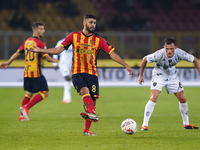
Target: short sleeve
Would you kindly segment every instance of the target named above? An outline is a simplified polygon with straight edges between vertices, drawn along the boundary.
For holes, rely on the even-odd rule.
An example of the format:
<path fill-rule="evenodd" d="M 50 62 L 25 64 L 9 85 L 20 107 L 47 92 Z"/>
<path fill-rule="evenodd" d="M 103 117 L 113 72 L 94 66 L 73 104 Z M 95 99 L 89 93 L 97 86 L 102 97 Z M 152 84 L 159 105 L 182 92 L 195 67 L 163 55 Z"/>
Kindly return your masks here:
<path fill-rule="evenodd" d="M 153 53 L 146 56 L 147 58 L 147 62 L 149 63 L 156 62 L 162 58 L 163 53 L 163 49 L 162 49 L 160 50 L 159 50 Z"/>
<path fill-rule="evenodd" d="M 105 40 L 106 39 L 100 38 L 100 44 L 99 45 L 100 49 L 104 50 L 107 54 L 112 54 L 110 53 L 116 49 Z"/>
<path fill-rule="evenodd" d="M 42 43 L 41 47 L 44 49 L 47 49 L 46 43 Z M 43 57 L 47 55 L 47 53 L 41 53 Z"/>
<path fill-rule="evenodd" d="M 17 51 L 20 53 L 24 53 L 24 47 L 25 41 L 19 48 Z"/>
<path fill-rule="evenodd" d="M 189 62 L 193 62 L 194 60 L 194 56 L 186 52 L 181 49 L 178 49 L 178 54 L 180 58 L 181 56 L 181 59 Z"/>
<path fill-rule="evenodd" d="M 154 56 L 154 52 L 153 54 L 150 54 L 146 56 L 148 64 L 149 63 L 155 62 Z"/>
<path fill-rule="evenodd" d="M 60 45 L 61 46 L 66 49 L 68 49 L 68 47 L 72 44 L 73 40 L 73 33 L 75 32 L 73 32 L 69 34 Z"/>

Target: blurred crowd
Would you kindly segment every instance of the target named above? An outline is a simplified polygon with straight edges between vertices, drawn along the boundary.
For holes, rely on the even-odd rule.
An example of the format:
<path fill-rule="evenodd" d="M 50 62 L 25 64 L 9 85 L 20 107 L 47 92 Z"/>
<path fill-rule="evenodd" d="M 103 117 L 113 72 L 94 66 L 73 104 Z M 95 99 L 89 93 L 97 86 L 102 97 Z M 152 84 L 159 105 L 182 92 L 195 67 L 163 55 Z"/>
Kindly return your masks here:
<path fill-rule="evenodd" d="M 103 31 L 107 29 L 115 31 L 187 31 L 196 31 L 200 30 L 200 26 L 198 22 L 200 21 L 200 0 L 179 0 L 175 1 L 171 0 L 142 0 L 144 1 L 136 0 L 89 0 L 98 12 L 97 19 L 98 19 L 97 26 L 97 31 Z M 10 10 L 14 10 L 15 12 L 9 19 L 9 26 L 15 29 L 21 27 L 22 30 L 30 30 L 30 21 L 26 14 L 27 11 L 38 11 L 38 3 L 51 3 L 54 7 L 58 14 L 63 15 L 68 17 L 83 16 L 77 6 L 77 2 L 70 0 L 22 0 L 18 1 L 14 0 L 8 0 L 4 1 L 0 1 L 0 10 L 5 9 Z M 86 5 L 82 7 L 87 7 Z"/>

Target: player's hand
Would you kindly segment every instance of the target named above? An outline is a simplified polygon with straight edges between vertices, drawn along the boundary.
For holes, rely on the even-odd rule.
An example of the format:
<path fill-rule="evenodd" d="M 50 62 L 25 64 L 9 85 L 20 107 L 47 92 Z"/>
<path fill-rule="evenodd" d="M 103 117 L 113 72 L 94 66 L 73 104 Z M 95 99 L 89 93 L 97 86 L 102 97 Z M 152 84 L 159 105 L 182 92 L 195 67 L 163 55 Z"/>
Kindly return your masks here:
<path fill-rule="evenodd" d="M 34 52 L 40 52 L 41 49 L 39 47 L 33 46 L 33 48 L 28 49 L 29 51 Z"/>
<path fill-rule="evenodd" d="M 5 68 L 4 69 L 4 70 L 8 68 L 9 64 L 7 63 L 2 63 L 0 66 L 1 69 Z"/>
<path fill-rule="evenodd" d="M 130 74 L 133 78 L 134 77 L 134 73 L 131 67 L 129 66 L 127 66 L 126 69 L 129 73 L 129 76 Z"/>
<path fill-rule="evenodd" d="M 138 78 L 139 83 L 141 86 L 143 82 L 144 84 L 144 77 L 140 75 Z"/>
<path fill-rule="evenodd" d="M 57 59 L 54 59 L 53 57 L 53 63 L 57 63 Z"/>

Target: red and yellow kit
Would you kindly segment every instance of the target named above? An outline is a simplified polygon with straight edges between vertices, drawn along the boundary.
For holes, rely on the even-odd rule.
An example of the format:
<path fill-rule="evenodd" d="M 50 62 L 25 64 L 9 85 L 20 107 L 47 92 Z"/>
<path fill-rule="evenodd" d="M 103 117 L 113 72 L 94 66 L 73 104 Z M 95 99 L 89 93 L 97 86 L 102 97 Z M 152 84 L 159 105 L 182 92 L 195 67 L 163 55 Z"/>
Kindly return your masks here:
<path fill-rule="evenodd" d="M 111 45 L 104 39 L 98 35 L 96 34 L 92 34 L 91 36 L 87 36 L 81 31 L 77 32 L 73 32 L 67 36 L 63 42 L 60 45 L 66 49 L 72 44 L 73 44 L 73 57 L 72 74 L 85 73 L 98 76 L 97 75 L 97 62 L 96 58 L 99 51 L 100 50 L 102 49 L 103 50 L 108 54 L 115 50 L 114 49 L 112 45 Z"/>
<path fill-rule="evenodd" d="M 43 57 L 47 55 L 46 53 L 37 53 L 26 50 L 28 49 L 32 49 L 34 45 L 35 46 L 38 47 L 42 49 L 46 49 L 46 45 L 42 40 L 37 37 L 33 37 L 35 36 L 31 37 L 30 37 L 22 44 L 18 50 L 18 52 L 23 53 L 25 52 L 25 62 L 24 73 L 24 77 L 35 78 L 39 77 L 44 74 L 42 74 L 42 61 Z"/>

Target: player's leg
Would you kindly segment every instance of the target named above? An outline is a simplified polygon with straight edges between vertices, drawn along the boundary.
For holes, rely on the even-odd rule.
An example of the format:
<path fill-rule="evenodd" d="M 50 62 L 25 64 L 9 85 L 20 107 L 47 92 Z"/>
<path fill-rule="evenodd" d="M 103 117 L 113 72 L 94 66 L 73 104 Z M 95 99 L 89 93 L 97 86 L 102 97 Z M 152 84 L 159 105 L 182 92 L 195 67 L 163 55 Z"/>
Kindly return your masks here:
<path fill-rule="evenodd" d="M 47 82 L 44 76 L 43 75 L 37 78 L 33 78 L 31 84 L 32 93 L 39 93 L 33 97 L 31 101 L 25 105 L 26 109 L 28 109 L 28 110 L 36 104 L 47 97 L 49 94 L 49 92 Z"/>
<path fill-rule="evenodd" d="M 63 52 L 60 57 L 59 66 L 60 73 L 61 73 L 65 80 L 64 83 L 63 103 L 71 103 L 72 99 L 71 101 L 71 74 L 72 58 L 72 52 Z"/>
<path fill-rule="evenodd" d="M 32 98 L 27 104 L 21 107 L 20 108 L 21 111 L 26 120 L 29 120 L 28 116 L 29 112 L 29 109 L 33 107 L 33 106 L 41 101 L 46 98 L 49 94 L 48 88 L 46 80 L 44 76 L 41 76 L 37 78 L 30 78 L 26 79 L 28 84 L 25 84 L 28 86 L 24 86 L 24 89 L 32 93 L 35 93 L 40 92 Z"/>
<path fill-rule="evenodd" d="M 90 131 L 89 130 L 91 126 L 92 122 L 91 120 L 87 119 L 85 119 L 85 127 L 83 133 L 83 135 L 92 136 L 96 136 L 96 134 L 95 134 Z M 96 108 L 96 98 L 93 98 L 94 105 Z"/>
<path fill-rule="evenodd" d="M 92 113 L 96 114 L 93 100 L 90 94 L 90 92 L 88 88 L 89 87 L 82 87 L 79 93 L 80 93 L 81 97 L 82 95 L 83 102 L 86 108 L 86 112 Z"/>
<path fill-rule="evenodd" d="M 187 100 L 185 95 L 184 92 L 185 91 L 181 91 L 177 93 L 174 93 L 177 98 L 178 98 L 179 102 L 179 109 L 182 117 L 183 123 L 185 129 L 199 129 L 199 128 L 191 124 L 189 124 L 188 108 Z"/>
<path fill-rule="evenodd" d="M 71 97 L 71 77 L 69 76 L 65 76 L 64 87 L 63 102 L 64 103 L 71 103 L 72 102 Z"/>
<path fill-rule="evenodd" d="M 96 136 L 96 134 L 95 134 L 90 131 L 89 130 L 92 123 L 92 122 L 96 122 L 98 121 L 98 117 L 96 116 L 95 107 L 93 100 L 90 95 L 89 93 L 88 95 L 89 89 L 85 87 L 83 87 L 80 91 L 80 93 L 82 96 L 84 104 L 86 108 L 86 113 L 82 112 L 81 115 L 85 120 L 85 127 L 83 133 L 83 135 L 88 136 Z"/>
<path fill-rule="evenodd" d="M 198 127 L 193 126 L 195 125 L 189 124 L 188 107 L 187 101 L 186 97 L 184 93 L 184 88 L 183 88 L 179 78 L 177 75 L 175 78 L 171 80 L 169 84 L 167 86 L 167 92 L 170 93 L 174 93 L 177 98 L 179 101 L 179 108 L 182 118 L 183 124 L 185 129 L 198 129 Z"/>
<path fill-rule="evenodd" d="M 97 76 L 93 75 L 85 74 L 83 76 L 85 81 L 87 81 L 87 87 L 89 87 L 85 90 L 87 90 L 87 95 L 89 91 L 90 96 L 91 97 L 89 97 L 92 104 L 92 113 L 96 114 L 95 109 L 96 99 L 99 98 L 99 87 L 98 80 Z M 83 95 L 85 95 L 81 93 L 84 91 L 80 91 L 82 96 Z M 87 102 L 84 102 L 85 105 L 87 105 Z"/>
<path fill-rule="evenodd" d="M 143 122 L 142 126 L 142 130 L 149 130 L 147 129 L 148 127 L 148 123 L 151 116 L 153 112 L 155 104 L 156 104 L 160 91 L 155 89 L 152 89 L 151 91 L 151 95 L 150 100 L 146 103 L 145 108 Z"/>
<path fill-rule="evenodd" d="M 89 75 L 85 73 L 80 73 L 82 74 L 76 74 L 72 75 L 72 81 L 74 86 L 77 91 L 82 97 L 83 102 L 86 109 L 86 113 L 83 113 L 82 111 L 81 116 L 85 119 L 91 119 L 93 121 L 98 121 L 98 117 L 96 116 L 94 104 L 90 94 L 90 90 L 89 90 L 87 81 L 89 80 L 85 79 L 86 78 L 84 77 Z M 88 79 L 90 80 L 89 76 Z"/>
<path fill-rule="evenodd" d="M 27 104 L 30 100 L 33 94 L 32 92 L 28 92 L 27 90 L 27 92 L 22 100 L 22 102 L 21 107 Z M 19 120 L 22 121 L 26 120 L 25 119 L 21 111 L 20 113 Z"/>
<path fill-rule="evenodd" d="M 48 97 L 49 93 L 49 91 L 41 91 L 33 97 L 25 106 L 25 108 L 29 110 L 31 108 L 36 104 L 38 103 L 47 97 Z"/>
<path fill-rule="evenodd" d="M 189 125 L 188 109 L 188 106 L 187 101 L 185 96 L 184 91 L 181 91 L 177 93 L 174 93 L 177 98 L 178 98 L 179 102 L 179 109 L 182 117 L 183 123 L 183 125 Z"/>
<path fill-rule="evenodd" d="M 148 130 L 148 126 L 149 120 L 153 112 L 155 104 L 156 104 L 159 94 L 162 90 L 162 87 L 167 83 L 163 82 L 163 78 L 159 75 L 156 75 L 152 77 L 151 84 L 151 93 L 150 100 L 146 103 L 144 112 L 144 116 L 143 120 L 142 129 L 140 129 L 146 131 Z"/>
<path fill-rule="evenodd" d="M 49 92 L 47 91 L 40 91 L 39 94 L 35 95 L 28 103 L 20 108 L 20 109 L 23 114 L 23 115 L 27 121 L 29 120 L 28 116 L 29 112 L 29 109 L 33 107 L 33 106 L 41 101 L 46 98 L 49 94 Z"/>
<path fill-rule="evenodd" d="M 33 94 L 34 93 L 30 92 L 27 91 L 22 101 L 22 105 L 20 106 L 23 106 L 27 104 L 30 100 L 33 95 Z"/>

